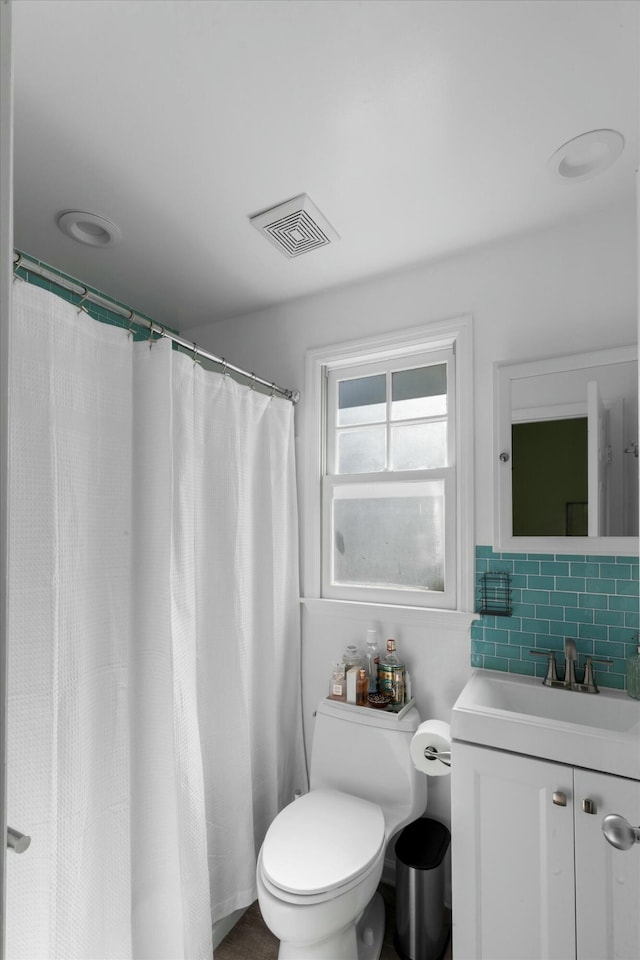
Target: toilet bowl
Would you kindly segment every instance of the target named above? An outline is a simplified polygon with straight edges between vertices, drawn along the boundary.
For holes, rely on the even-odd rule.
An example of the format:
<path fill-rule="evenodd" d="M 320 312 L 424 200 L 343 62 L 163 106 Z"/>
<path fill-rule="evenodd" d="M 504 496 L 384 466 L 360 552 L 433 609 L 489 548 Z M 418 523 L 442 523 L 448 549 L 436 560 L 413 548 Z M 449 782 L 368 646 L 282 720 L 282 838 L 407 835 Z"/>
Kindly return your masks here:
<path fill-rule="evenodd" d="M 426 805 L 426 780 L 412 767 L 408 745 L 420 719 L 414 707 L 404 716 L 378 715 L 376 711 L 323 701 L 317 712 L 310 771 L 310 792 L 289 804 L 273 821 L 262 844 L 257 867 L 258 900 L 265 923 L 280 941 L 279 960 L 376 960 L 380 954 L 384 930 L 384 910 L 380 896 L 375 894 L 382 875 L 386 846 L 393 833 L 423 812 Z"/>

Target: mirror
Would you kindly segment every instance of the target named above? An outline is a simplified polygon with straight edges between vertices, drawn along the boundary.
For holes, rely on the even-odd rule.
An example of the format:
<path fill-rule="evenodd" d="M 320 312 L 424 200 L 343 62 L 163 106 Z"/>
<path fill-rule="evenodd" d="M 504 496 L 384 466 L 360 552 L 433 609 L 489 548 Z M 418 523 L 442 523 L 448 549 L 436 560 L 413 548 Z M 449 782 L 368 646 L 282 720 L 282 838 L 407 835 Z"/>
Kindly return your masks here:
<path fill-rule="evenodd" d="M 516 364 L 495 364 L 496 426 L 495 549 L 502 551 L 621 555 L 637 555 L 639 523 L 638 496 L 638 383 L 637 346 L 626 347 Z"/>

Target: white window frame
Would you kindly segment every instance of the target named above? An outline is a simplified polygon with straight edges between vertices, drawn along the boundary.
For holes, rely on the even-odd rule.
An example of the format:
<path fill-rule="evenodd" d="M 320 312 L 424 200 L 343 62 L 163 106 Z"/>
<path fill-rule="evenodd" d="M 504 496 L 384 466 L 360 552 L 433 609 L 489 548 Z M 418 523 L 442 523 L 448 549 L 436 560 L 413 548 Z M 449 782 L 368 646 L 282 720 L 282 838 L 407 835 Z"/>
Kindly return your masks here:
<path fill-rule="evenodd" d="M 305 603 L 349 604 L 351 609 L 362 608 L 366 614 L 381 613 L 386 606 L 391 610 L 411 610 L 426 616 L 436 614 L 439 621 L 452 626 L 457 612 L 464 613 L 467 624 L 474 605 L 474 549 L 475 545 L 473 472 L 474 464 L 472 326 L 469 315 L 453 319 L 384 335 L 309 350 L 306 355 L 305 434 L 302 511 L 303 527 L 303 593 Z M 417 356 L 453 348 L 456 366 L 455 389 L 455 525 L 452 529 L 455 542 L 455 596 L 450 609 L 416 606 L 414 591 L 406 591 L 407 601 L 399 602 L 399 595 L 374 602 L 366 601 L 357 589 L 346 588 L 337 599 L 322 597 L 322 556 L 323 479 L 325 475 L 326 389 L 328 372 L 351 367 L 399 360 L 409 367 Z M 340 483 L 349 482 L 349 474 L 339 476 Z M 354 483 L 363 481 L 361 475 L 355 475 Z M 409 480 L 412 472 L 403 472 Z"/>

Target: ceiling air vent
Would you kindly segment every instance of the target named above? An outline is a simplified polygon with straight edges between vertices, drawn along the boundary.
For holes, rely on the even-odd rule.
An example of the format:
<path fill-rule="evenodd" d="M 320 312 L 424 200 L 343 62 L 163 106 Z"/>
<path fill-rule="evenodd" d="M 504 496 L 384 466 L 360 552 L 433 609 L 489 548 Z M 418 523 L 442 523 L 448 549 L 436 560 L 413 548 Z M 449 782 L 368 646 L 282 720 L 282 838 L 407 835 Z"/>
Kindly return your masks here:
<path fill-rule="evenodd" d="M 302 194 L 285 202 L 250 217 L 251 224 L 260 232 L 288 258 L 293 258 L 340 239 L 337 233 L 306 194 Z"/>

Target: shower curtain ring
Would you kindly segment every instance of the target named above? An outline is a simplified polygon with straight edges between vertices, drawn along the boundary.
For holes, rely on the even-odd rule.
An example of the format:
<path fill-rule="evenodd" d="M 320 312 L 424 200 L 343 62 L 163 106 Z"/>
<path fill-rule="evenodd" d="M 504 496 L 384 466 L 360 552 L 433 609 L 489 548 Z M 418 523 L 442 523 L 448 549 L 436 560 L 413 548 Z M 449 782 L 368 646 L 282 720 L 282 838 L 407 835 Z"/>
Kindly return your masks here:
<path fill-rule="evenodd" d="M 14 281 L 18 280 L 22 280 L 17 271 L 19 270 L 22 264 L 22 254 L 18 253 L 16 257 L 13 262 L 13 279 Z"/>
<path fill-rule="evenodd" d="M 275 386 L 275 382 L 272 382 L 271 384 L 270 399 L 273 399 L 274 397 Z"/>
<path fill-rule="evenodd" d="M 134 327 L 135 313 L 131 309 L 128 319 L 129 322 L 127 330 L 127 335 L 130 339 L 135 334 Z"/>
<path fill-rule="evenodd" d="M 223 377 L 226 377 L 228 372 L 227 367 L 228 365 L 226 359 L 223 357 L 221 361 L 222 365 L 222 373 Z"/>
<path fill-rule="evenodd" d="M 88 311 L 84 304 L 84 300 L 87 298 L 89 292 L 86 286 L 83 289 L 83 293 L 79 295 L 80 298 L 77 304 L 78 313 L 83 312 L 88 313 Z"/>
<path fill-rule="evenodd" d="M 256 381 L 256 375 L 253 371 L 250 375 L 251 377 L 251 381 L 250 390 L 254 390 L 255 385 Z"/>
<path fill-rule="evenodd" d="M 193 362 L 194 366 L 197 364 L 201 364 L 201 360 L 198 359 L 198 353 L 199 351 L 196 343 L 194 341 L 193 344 Z"/>
<path fill-rule="evenodd" d="M 149 340 L 149 348 L 151 349 L 153 345 L 156 341 L 154 338 L 154 328 L 156 325 L 151 321 Z M 158 333 L 158 339 L 162 339 L 165 334 L 165 326 L 160 324 L 160 329 Z"/>

